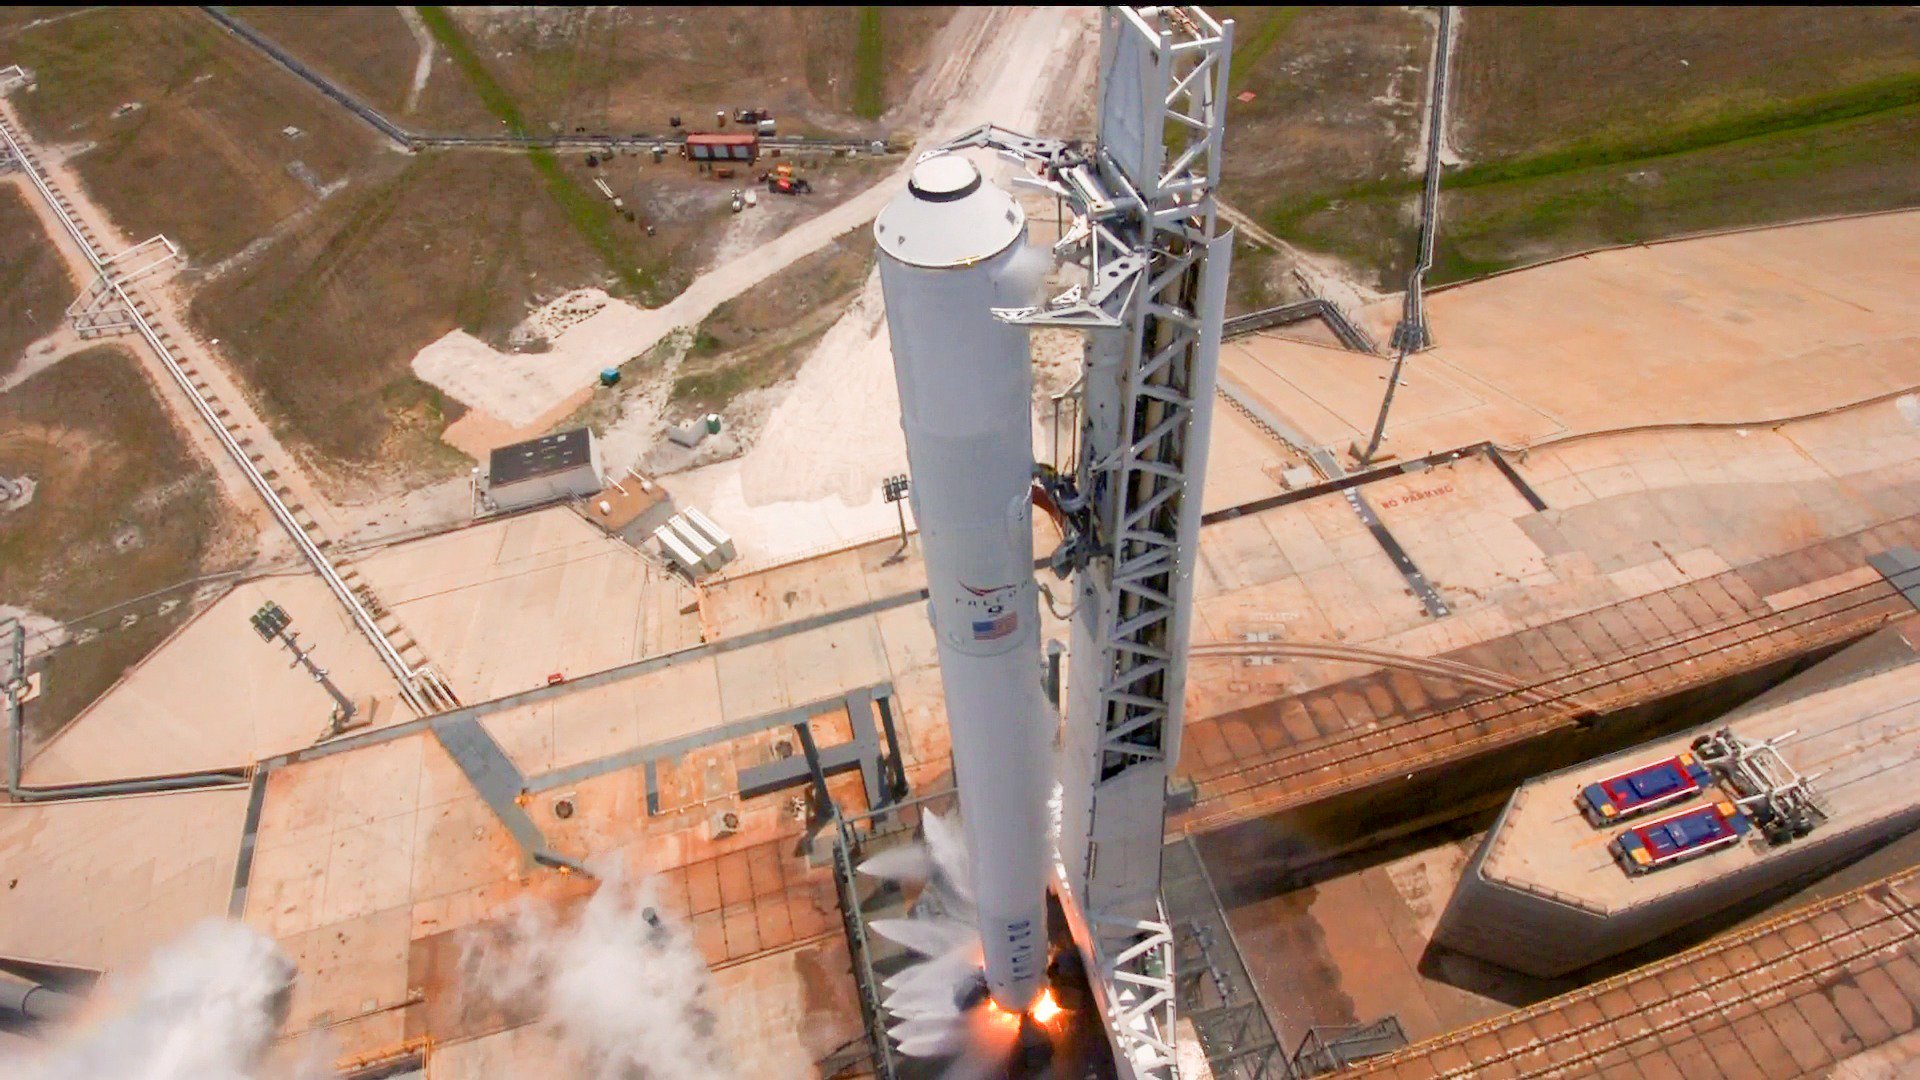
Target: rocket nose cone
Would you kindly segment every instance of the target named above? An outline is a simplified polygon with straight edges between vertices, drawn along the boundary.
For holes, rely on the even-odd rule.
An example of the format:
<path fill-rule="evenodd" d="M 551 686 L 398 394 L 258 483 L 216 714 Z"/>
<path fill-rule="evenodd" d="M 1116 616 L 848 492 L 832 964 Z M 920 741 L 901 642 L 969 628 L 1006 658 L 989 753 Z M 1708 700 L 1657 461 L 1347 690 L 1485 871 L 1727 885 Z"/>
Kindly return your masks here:
<path fill-rule="evenodd" d="M 995 184 L 986 182 L 975 163 L 958 154 L 942 153 L 916 165 L 910 175 L 906 191 L 899 193 L 880 213 L 873 227 L 880 252 L 903 264 L 930 269 L 966 267 L 995 256 L 1019 240 L 1025 229 L 1025 216 L 1009 194 Z"/>
<path fill-rule="evenodd" d="M 928 201 L 940 202 L 957 200 L 977 190 L 983 181 L 976 166 L 966 158 L 951 154 L 944 154 L 920 163 L 913 171 L 909 180 L 909 188 L 915 196 Z"/>

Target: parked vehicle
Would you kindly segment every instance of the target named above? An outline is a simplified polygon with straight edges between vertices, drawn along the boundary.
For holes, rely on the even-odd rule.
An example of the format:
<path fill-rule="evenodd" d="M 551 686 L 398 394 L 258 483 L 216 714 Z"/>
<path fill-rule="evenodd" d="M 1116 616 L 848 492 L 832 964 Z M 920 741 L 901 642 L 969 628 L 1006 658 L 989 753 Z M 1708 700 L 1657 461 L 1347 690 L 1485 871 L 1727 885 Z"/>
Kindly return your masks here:
<path fill-rule="evenodd" d="M 1610 852 L 1625 872 L 1636 876 L 1667 866 L 1697 858 L 1736 843 L 1752 827 L 1748 817 L 1732 803 L 1723 801 L 1685 809 L 1623 832 L 1609 845 Z"/>
<path fill-rule="evenodd" d="M 1673 757 L 1641 765 L 1582 788 L 1576 797 L 1576 803 L 1591 824 L 1600 827 L 1681 802 L 1701 792 L 1711 781 L 1711 772 L 1691 753 L 1684 752 Z"/>

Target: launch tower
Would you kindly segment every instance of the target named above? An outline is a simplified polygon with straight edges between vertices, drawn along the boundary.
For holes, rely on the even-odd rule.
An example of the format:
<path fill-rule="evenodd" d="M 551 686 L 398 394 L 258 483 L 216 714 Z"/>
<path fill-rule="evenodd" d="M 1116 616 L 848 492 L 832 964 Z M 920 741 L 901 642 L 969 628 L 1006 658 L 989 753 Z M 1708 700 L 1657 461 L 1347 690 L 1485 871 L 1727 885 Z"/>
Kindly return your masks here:
<path fill-rule="evenodd" d="M 1122 1075 L 1173 1077 L 1173 941 L 1157 895 L 1169 773 L 1178 758 L 1195 559 L 1231 243 L 1217 223 L 1214 195 L 1220 174 L 1232 25 L 1185 6 L 1103 9 L 1097 139 L 1091 147 L 982 126 L 927 155 L 983 146 L 1032 164 L 1036 174 L 1015 181 L 1054 194 L 1070 225 L 1053 249 L 1057 259 L 1081 268 L 1084 280 L 1038 307 L 1002 308 L 993 314 L 1008 324 L 1075 328 L 1086 334 L 1083 372 L 1076 385 L 1077 435 L 1061 467 L 1040 477 L 1067 537 L 1051 561 L 1055 572 L 1072 577 L 1073 612 L 1060 777 L 1062 789 L 1058 892 L 1083 953 Z"/>

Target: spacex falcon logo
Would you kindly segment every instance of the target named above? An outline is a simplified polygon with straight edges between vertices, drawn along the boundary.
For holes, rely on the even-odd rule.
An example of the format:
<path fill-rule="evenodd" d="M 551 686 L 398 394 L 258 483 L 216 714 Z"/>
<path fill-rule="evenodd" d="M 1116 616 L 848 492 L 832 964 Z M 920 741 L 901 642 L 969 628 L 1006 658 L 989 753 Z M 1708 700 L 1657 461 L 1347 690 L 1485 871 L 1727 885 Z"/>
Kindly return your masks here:
<path fill-rule="evenodd" d="M 959 584 L 972 598 L 965 601 L 968 612 L 972 640 L 976 642 L 997 641 L 1013 635 L 1018 628 L 1018 614 L 1009 608 L 1017 586 L 1007 585 L 982 588 L 971 586 L 963 581 Z"/>

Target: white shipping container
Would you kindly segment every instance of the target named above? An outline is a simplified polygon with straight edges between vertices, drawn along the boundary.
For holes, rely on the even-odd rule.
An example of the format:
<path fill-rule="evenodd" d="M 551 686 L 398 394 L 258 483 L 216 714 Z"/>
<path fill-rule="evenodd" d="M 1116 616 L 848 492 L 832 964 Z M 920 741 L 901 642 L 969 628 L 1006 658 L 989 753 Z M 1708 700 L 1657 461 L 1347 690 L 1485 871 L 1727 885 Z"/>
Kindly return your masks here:
<path fill-rule="evenodd" d="M 683 515 L 676 514 L 669 521 L 667 527 L 672 529 L 682 542 L 699 557 L 701 565 L 708 571 L 717 571 L 724 564 L 724 560 L 715 545 L 687 522 Z"/>
<path fill-rule="evenodd" d="M 698 575 L 702 569 L 701 558 L 685 544 L 669 526 L 663 526 L 655 531 L 654 538 L 659 542 L 663 552 L 669 560 L 691 575 Z"/>
<path fill-rule="evenodd" d="M 682 515 L 688 523 L 701 533 L 708 541 L 714 545 L 724 559 L 730 561 L 737 557 L 737 551 L 733 540 L 729 534 L 696 508 L 689 506 L 682 511 Z"/>

